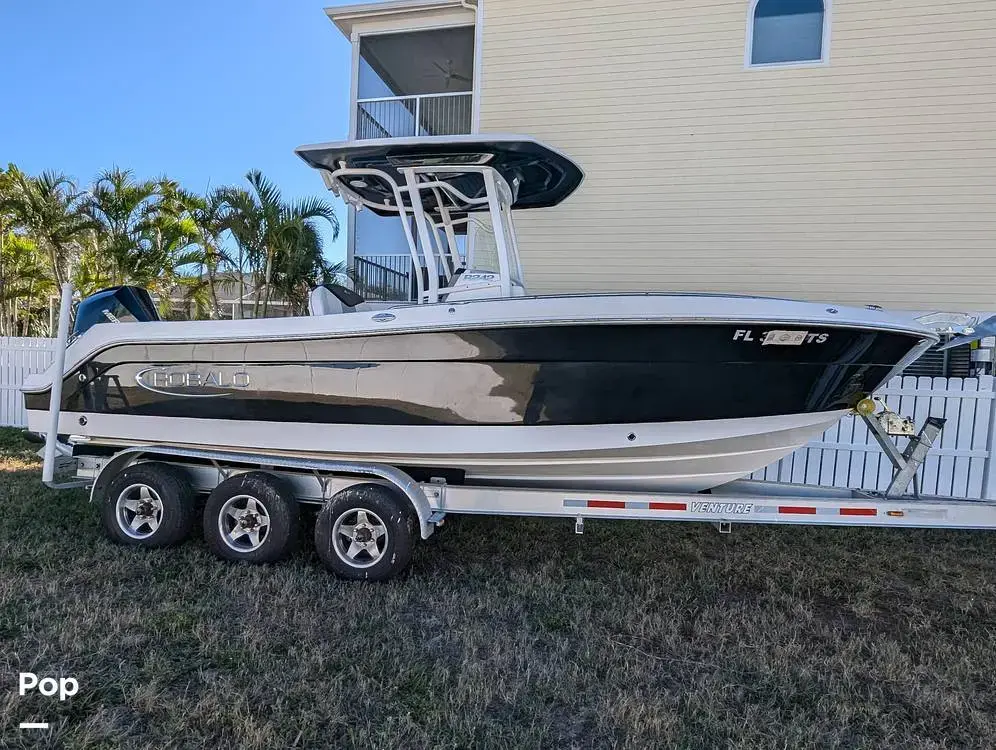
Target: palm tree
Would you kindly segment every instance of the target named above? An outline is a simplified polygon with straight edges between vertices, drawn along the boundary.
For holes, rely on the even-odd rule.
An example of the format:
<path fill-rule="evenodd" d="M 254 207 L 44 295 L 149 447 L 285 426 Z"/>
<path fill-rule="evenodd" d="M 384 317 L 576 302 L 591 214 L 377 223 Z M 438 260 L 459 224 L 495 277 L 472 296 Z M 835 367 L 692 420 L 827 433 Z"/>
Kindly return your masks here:
<path fill-rule="evenodd" d="M 280 261 L 274 273 L 272 284 L 273 290 L 288 303 L 293 314 L 306 314 L 310 290 L 318 284 L 342 284 L 345 279 L 350 276 L 344 263 L 331 264 L 325 257 L 322 238 L 313 225 L 305 222 L 298 232 L 287 232 L 284 250 L 279 257 Z"/>
<path fill-rule="evenodd" d="M 27 176 L 11 163 L 5 173 L 4 188 L 0 193 L 0 213 L 9 216 L 16 227 L 32 237 L 39 248 L 47 255 L 49 270 L 56 284 L 60 285 L 69 278 L 80 241 L 91 226 L 90 220 L 79 212 L 82 195 L 71 180 L 63 174 L 47 171 L 36 177 Z"/>
<path fill-rule="evenodd" d="M 170 301 L 178 290 L 188 308 L 193 305 L 195 317 L 205 317 L 212 308 L 213 290 L 200 271 L 209 261 L 210 250 L 203 245 L 198 213 L 207 204 L 205 199 L 181 188 L 178 183 L 163 177 L 156 182 L 159 199 L 147 233 L 150 240 L 149 255 L 161 268 L 161 274 L 156 285 L 160 299 L 160 306 L 165 316 L 173 314 Z"/>
<path fill-rule="evenodd" d="M 72 277 L 73 287 L 84 297 L 113 285 L 110 270 L 105 263 L 102 253 L 101 237 L 94 227 L 82 235 Z"/>
<path fill-rule="evenodd" d="M 225 223 L 236 242 L 238 253 L 236 264 L 239 275 L 240 299 L 245 296 L 243 279 L 247 269 L 253 278 L 254 296 L 253 317 L 266 316 L 273 291 L 282 291 L 286 294 L 308 280 L 318 282 L 324 274 L 321 237 L 317 229 L 317 220 L 325 219 L 331 225 L 334 237 L 338 235 L 339 224 L 331 204 L 321 198 L 309 198 L 290 204 L 285 202 L 278 188 L 256 169 L 246 175 L 251 190 L 224 187 L 219 193 L 227 208 Z"/>
<path fill-rule="evenodd" d="M 189 273 L 190 269 L 203 265 L 203 252 L 197 243 L 197 228 L 191 217 L 177 217 L 163 212 L 156 218 L 150 236 L 150 246 L 146 256 L 161 270 L 155 282 L 146 282 L 145 286 L 158 295 L 160 310 L 164 317 L 172 317 L 171 301 L 178 290 L 184 293 L 180 295 L 189 303 L 193 303 L 199 317 L 207 305 L 206 288 L 202 283 L 200 275 Z"/>
<path fill-rule="evenodd" d="M 225 268 L 233 265 L 232 258 L 224 248 L 223 240 L 227 227 L 226 207 L 223 192 L 219 190 L 212 190 L 205 197 L 193 196 L 186 206 L 196 227 L 197 242 L 202 252 L 202 266 L 201 281 L 206 287 L 210 302 L 210 318 L 220 318 L 220 308 L 217 292 L 218 283 Z"/>
<path fill-rule="evenodd" d="M 170 300 L 179 294 L 198 317 L 220 317 L 218 288 L 228 272 L 233 271 L 240 289 L 240 309 L 247 281 L 251 282 L 254 316 L 267 316 L 274 295 L 282 296 L 296 313 L 305 311 L 309 289 L 317 283 L 338 282 L 348 275 L 341 265 L 332 265 L 324 258 L 320 221 L 328 221 L 337 237 L 339 225 L 330 203 L 318 198 L 286 203 L 278 189 L 257 170 L 247 174 L 247 188 L 220 188 L 199 197 L 169 179 L 137 181 L 130 172 L 116 167 L 101 173 L 88 191 L 80 191 L 68 177 L 51 171 L 32 178 L 11 165 L 0 173 L 0 330 L 9 331 L 41 329 L 49 296 L 68 278 L 83 295 L 111 285 L 129 283 L 144 286 L 159 298 L 168 315 Z"/>
<path fill-rule="evenodd" d="M 48 306 L 48 301 L 54 287 L 45 256 L 29 237 L 9 232 L 0 236 L 0 335 L 17 336 L 41 335 L 43 331 L 44 313 Z"/>
<path fill-rule="evenodd" d="M 152 241 L 156 218 L 159 212 L 160 195 L 156 181 L 135 181 L 130 171 L 115 167 L 100 174 L 82 204 L 81 210 L 96 228 L 99 238 L 101 255 L 113 284 L 131 283 L 148 286 L 159 278 L 163 270 L 163 259 Z"/>
<path fill-rule="evenodd" d="M 257 202 L 246 189 L 233 187 L 223 187 L 216 192 L 223 205 L 223 225 L 235 241 L 236 251 L 232 258 L 232 264 L 236 278 L 238 291 L 238 318 L 245 318 L 244 302 L 246 295 L 245 282 L 247 274 L 257 266 L 256 262 L 263 254 L 261 249 L 263 244 L 263 213 Z"/>

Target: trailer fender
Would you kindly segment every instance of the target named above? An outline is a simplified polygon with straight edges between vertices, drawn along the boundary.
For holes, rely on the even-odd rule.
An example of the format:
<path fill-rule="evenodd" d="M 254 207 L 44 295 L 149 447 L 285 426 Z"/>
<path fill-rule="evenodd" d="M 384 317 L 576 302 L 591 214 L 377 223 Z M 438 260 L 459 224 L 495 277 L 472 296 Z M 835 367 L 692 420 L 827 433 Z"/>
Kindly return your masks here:
<path fill-rule="evenodd" d="M 153 445 L 127 448 L 114 455 L 101 469 L 94 481 L 91 491 L 91 501 L 99 499 L 109 483 L 120 471 L 144 458 L 159 460 L 190 458 L 210 461 L 217 464 L 234 463 L 255 465 L 264 471 L 281 471 L 326 472 L 332 474 L 345 474 L 376 478 L 398 490 L 411 504 L 418 518 L 421 538 L 426 539 L 433 534 L 435 524 L 429 502 L 420 485 L 406 473 L 395 467 L 381 464 L 317 459 L 302 459 L 291 457 L 217 451 Z"/>
<path fill-rule="evenodd" d="M 136 462 L 145 451 L 139 448 L 128 448 L 116 454 L 102 466 L 90 489 L 90 502 L 92 503 L 100 500 L 104 491 L 116 475 Z"/>

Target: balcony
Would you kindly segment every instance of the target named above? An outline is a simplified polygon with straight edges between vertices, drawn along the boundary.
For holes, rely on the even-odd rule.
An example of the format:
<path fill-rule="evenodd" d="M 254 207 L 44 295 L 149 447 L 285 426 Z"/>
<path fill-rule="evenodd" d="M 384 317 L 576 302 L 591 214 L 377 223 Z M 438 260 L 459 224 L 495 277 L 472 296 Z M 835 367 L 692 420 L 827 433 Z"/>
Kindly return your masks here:
<path fill-rule="evenodd" d="M 357 292 L 369 300 L 386 301 L 407 301 L 411 299 L 411 285 L 410 276 L 412 268 L 411 256 L 395 255 L 379 255 L 377 256 L 355 256 L 354 261 L 354 283 Z"/>
<path fill-rule="evenodd" d="M 361 99 L 357 101 L 356 126 L 356 139 L 362 139 L 470 134 L 472 125 L 473 93 L 468 91 L 454 92 Z"/>
<path fill-rule="evenodd" d="M 369 139 L 469 134 L 472 130 L 474 73 L 474 26 L 461 26 L 406 32 L 363 35 L 359 41 L 355 86 L 356 95 L 352 137 L 358 140 Z"/>
<path fill-rule="evenodd" d="M 374 28 L 357 35 L 346 29 L 355 46 L 349 138 L 357 140 L 461 135 L 472 133 L 475 75 L 475 11 L 462 6 L 440 27 L 403 30 L 404 24 L 391 29 L 378 14 Z M 357 290 L 371 300 L 400 301 L 413 299 L 414 268 L 406 237 L 396 217 L 385 218 L 368 211 L 351 211 L 348 257 L 354 271 Z"/>

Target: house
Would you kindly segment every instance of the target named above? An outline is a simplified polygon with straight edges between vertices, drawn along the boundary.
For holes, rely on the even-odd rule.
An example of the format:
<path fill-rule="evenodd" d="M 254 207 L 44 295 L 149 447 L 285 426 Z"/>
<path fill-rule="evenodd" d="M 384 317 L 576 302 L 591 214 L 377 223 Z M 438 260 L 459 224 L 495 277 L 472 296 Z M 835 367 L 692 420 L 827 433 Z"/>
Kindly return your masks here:
<path fill-rule="evenodd" d="M 353 45 L 350 138 L 478 132 L 528 133 L 568 153 L 583 166 L 587 181 L 562 206 L 516 216 L 527 288 L 533 293 L 628 290 L 711 291 L 783 296 L 910 309 L 996 310 L 996 4 L 982 0 L 871 2 L 865 0 L 587 0 L 392 0 L 327 9 L 327 15 Z M 377 273 L 386 295 L 405 288 L 411 264 L 399 229 L 364 212 L 349 216 L 349 253 L 360 275 Z"/>

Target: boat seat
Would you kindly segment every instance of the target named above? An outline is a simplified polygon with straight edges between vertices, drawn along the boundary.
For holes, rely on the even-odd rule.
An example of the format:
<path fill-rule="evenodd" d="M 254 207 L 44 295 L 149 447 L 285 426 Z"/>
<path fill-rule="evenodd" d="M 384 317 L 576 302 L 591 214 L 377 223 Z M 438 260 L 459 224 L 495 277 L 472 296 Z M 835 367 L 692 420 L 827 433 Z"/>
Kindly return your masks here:
<path fill-rule="evenodd" d="M 344 287 L 337 285 L 319 285 L 312 290 L 309 296 L 309 312 L 310 316 L 316 316 L 354 312 L 357 306 L 365 301 L 360 295 Z"/>

